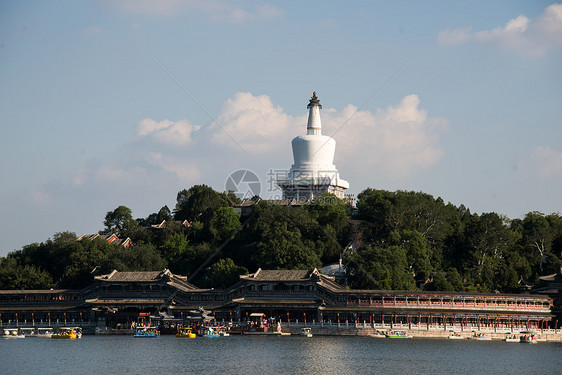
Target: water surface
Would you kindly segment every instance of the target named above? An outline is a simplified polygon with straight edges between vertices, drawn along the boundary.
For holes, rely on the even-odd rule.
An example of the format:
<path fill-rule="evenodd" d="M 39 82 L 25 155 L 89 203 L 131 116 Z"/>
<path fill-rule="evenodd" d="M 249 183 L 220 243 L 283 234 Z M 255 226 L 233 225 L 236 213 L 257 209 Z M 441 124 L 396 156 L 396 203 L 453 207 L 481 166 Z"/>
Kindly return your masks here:
<path fill-rule="evenodd" d="M 152 373 L 175 374 L 297 374 L 301 375 L 346 374 L 401 374 L 560 374 L 562 367 L 562 343 L 552 343 L 542 342 L 536 345 L 490 341 L 427 339 L 378 339 L 366 337 L 324 337 L 316 336 L 309 338 L 298 336 L 279 337 L 235 336 L 220 338 L 179 339 L 173 336 L 165 336 L 155 339 L 136 339 L 130 336 L 85 336 L 76 340 L 56 340 L 44 338 L 32 338 L 8 340 L 0 340 L 0 352 L 3 358 L 0 374 L 139 374 Z"/>

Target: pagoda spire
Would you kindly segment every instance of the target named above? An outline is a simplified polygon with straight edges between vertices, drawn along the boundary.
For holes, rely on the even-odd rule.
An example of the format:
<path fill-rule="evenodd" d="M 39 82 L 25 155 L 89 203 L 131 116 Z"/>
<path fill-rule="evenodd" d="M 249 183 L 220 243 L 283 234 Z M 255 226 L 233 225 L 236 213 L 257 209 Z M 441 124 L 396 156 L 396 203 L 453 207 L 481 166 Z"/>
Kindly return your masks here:
<path fill-rule="evenodd" d="M 309 113 L 307 127 L 307 135 L 321 135 L 321 128 L 322 128 L 320 115 L 320 111 L 319 111 L 322 107 L 318 98 L 315 91 L 312 96 L 307 107 L 309 109 Z"/>

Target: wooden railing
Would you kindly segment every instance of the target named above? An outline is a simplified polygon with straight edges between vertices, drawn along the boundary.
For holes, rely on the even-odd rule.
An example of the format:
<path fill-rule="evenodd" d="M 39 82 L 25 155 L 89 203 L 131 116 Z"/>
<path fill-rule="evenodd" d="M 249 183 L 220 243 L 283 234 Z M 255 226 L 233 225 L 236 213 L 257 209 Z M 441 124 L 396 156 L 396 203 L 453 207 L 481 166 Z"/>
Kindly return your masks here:
<path fill-rule="evenodd" d="M 386 300 L 383 301 L 379 300 L 353 300 L 345 302 L 346 306 L 395 306 L 400 307 L 404 306 L 413 307 L 436 308 L 440 308 L 444 307 L 448 308 L 479 309 L 485 309 L 504 310 L 511 311 L 516 310 L 549 312 L 551 307 L 541 304 L 516 304 L 496 303 L 478 302 L 480 303 L 468 302 L 447 301 L 433 300 L 412 300 L 402 301 Z"/>

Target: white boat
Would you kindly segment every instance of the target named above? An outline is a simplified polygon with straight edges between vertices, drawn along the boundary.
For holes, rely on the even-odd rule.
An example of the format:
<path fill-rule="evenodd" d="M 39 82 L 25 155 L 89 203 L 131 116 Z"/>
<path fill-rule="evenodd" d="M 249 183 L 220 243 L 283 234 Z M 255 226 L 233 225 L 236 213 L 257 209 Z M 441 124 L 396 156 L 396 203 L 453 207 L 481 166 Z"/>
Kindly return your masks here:
<path fill-rule="evenodd" d="M 27 337 L 36 337 L 36 332 L 35 328 L 21 328 L 20 331 L 20 333 Z"/>
<path fill-rule="evenodd" d="M 501 340 L 507 343 L 516 343 L 520 342 L 520 339 L 515 335 L 510 335 L 512 336 L 507 336 L 503 339 Z"/>
<path fill-rule="evenodd" d="M 305 327 L 301 329 L 301 336 L 310 337 L 312 337 L 313 336 L 311 332 L 311 328 Z"/>
<path fill-rule="evenodd" d="M 461 334 L 455 332 L 451 332 L 449 336 L 448 335 L 448 339 L 454 340 L 463 339 L 464 339 L 464 337 L 460 335 Z"/>
<path fill-rule="evenodd" d="M 482 333 L 478 334 L 475 333 L 470 339 L 472 339 L 480 341 L 488 341 L 493 340 L 489 337 L 487 337 L 483 334 Z"/>
<path fill-rule="evenodd" d="M 26 337 L 25 335 L 21 333 L 19 329 L 15 328 L 16 329 L 4 329 L 3 332 L 2 338 L 7 339 L 21 338 L 25 338 Z"/>
<path fill-rule="evenodd" d="M 372 334 L 367 335 L 372 338 L 386 338 L 385 334 L 379 331 L 376 331 L 376 333 Z"/>
<path fill-rule="evenodd" d="M 54 332 L 54 329 L 52 328 L 37 328 L 36 332 L 35 337 L 38 337 L 51 338 Z"/>

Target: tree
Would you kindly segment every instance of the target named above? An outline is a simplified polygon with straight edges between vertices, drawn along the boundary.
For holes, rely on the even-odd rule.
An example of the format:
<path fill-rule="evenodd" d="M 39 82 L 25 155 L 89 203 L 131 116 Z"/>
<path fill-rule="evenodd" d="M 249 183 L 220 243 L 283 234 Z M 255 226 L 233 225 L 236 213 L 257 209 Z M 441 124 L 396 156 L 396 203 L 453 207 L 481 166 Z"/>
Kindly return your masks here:
<path fill-rule="evenodd" d="M 369 221 L 375 229 L 372 240 L 383 240 L 391 231 L 410 230 L 415 230 L 428 240 L 432 246 L 441 246 L 445 240 L 453 231 L 453 224 L 460 219 L 460 211 L 450 204 L 445 205 L 441 198 L 436 199 L 428 194 L 417 192 L 407 192 L 403 191 L 391 192 L 380 190 L 366 189 L 358 195 L 358 201 L 357 206 L 360 217 Z"/>
<path fill-rule="evenodd" d="M 426 290 L 433 291 L 452 291 L 454 288 L 452 284 L 448 281 L 444 273 L 442 272 L 438 272 L 433 276 L 433 280 L 423 288 Z"/>
<path fill-rule="evenodd" d="M 543 272 L 543 264 L 551 250 L 552 244 L 555 237 L 555 233 L 552 229 L 549 221 L 542 213 L 534 211 L 527 214 L 521 223 L 523 231 L 522 232 L 522 244 L 524 248 L 531 250 L 536 254 L 537 263 L 539 263 L 540 271 L 541 275 Z"/>
<path fill-rule="evenodd" d="M 177 193 L 177 203 L 174 212 L 174 216 L 176 220 L 186 220 L 190 221 L 198 220 L 206 223 L 211 217 L 213 212 L 218 208 L 232 206 L 232 201 L 230 201 L 227 194 L 222 194 L 215 191 L 207 185 L 196 185 L 187 190 L 183 190 Z"/>
<path fill-rule="evenodd" d="M 223 289 L 228 287 L 234 284 L 239 281 L 239 276 L 243 274 L 247 274 L 249 270 L 244 267 L 237 266 L 232 259 L 228 258 L 220 259 L 210 267 L 209 278 L 208 283 L 208 287 L 219 288 Z"/>
<path fill-rule="evenodd" d="M 293 208 L 260 202 L 254 209 L 254 214 L 246 229 L 229 249 L 228 255 L 238 263 L 252 270 L 258 267 L 269 269 L 310 269 L 321 266 L 321 254 L 316 246 L 316 240 L 320 239 L 322 232 L 315 219 L 311 218 L 308 212 L 301 208 Z M 238 243 L 240 251 L 235 250 Z"/>
<path fill-rule="evenodd" d="M 454 291 L 459 292 L 464 291 L 465 287 L 464 286 L 463 280 L 461 276 L 456 268 L 451 267 L 447 269 L 446 273 L 447 279 L 450 283 L 452 287 L 453 288 L 449 291 Z"/>
<path fill-rule="evenodd" d="M 105 228 L 103 233 L 108 234 L 114 234 L 121 238 L 129 237 L 130 232 L 139 224 L 133 218 L 131 209 L 125 206 L 121 205 L 114 210 L 107 212 L 104 222 Z"/>
<path fill-rule="evenodd" d="M 495 213 L 483 213 L 480 217 L 476 214 L 466 231 L 466 236 L 469 247 L 470 255 L 476 268 L 481 268 L 488 260 L 502 258 L 506 249 L 512 246 L 517 241 L 518 236 L 509 229 L 501 216 Z"/>
<path fill-rule="evenodd" d="M 241 228 L 239 216 L 232 207 L 219 207 L 214 212 L 209 224 L 209 228 L 215 243 L 221 243 L 238 232 Z"/>
<path fill-rule="evenodd" d="M 24 266 L 18 265 L 16 259 L 12 258 L 0 258 L 0 290 L 16 290 L 39 289 L 48 289 L 54 287 L 55 285 L 51 276 L 49 273 L 32 265 L 26 265 Z"/>
<path fill-rule="evenodd" d="M 104 263 L 103 268 L 108 271 L 115 269 L 122 271 L 160 271 L 168 268 L 168 264 L 165 259 L 163 259 L 153 244 L 141 244 L 126 248 L 115 245 L 111 246 L 107 254 L 107 261 Z"/>
<path fill-rule="evenodd" d="M 405 249 L 399 246 L 393 245 L 388 247 L 371 246 L 361 250 L 354 254 L 347 255 L 345 259 L 349 280 L 353 288 L 366 289 L 401 290 L 413 290 L 417 289 L 412 272 L 408 264 L 407 257 Z"/>
<path fill-rule="evenodd" d="M 322 226 L 330 225 L 335 230 L 339 237 L 348 233 L 349 227 L 349 217 L 347 211 L 349 207 L 344 201 L 329 193 L 323 193 L 320 197 L 313 200 L 305 206 L 307 210 L 316 221 Z"/>
<path fill-rule="evenodd" d="M 137 222 L 142 226 L 147 226 L 159 224 L 163 222 L 164 220 L 168 221 L 172 219 L 173 219 L 172 213 L 171 212 L 167 205 L 164 205 L 157 213 L 153 213 L 149 215 L 146 219 L 137 219 Z"/>
<path fill-rule="evenodd" d="M 171 263 L 176 262 L 180 260 L 185 256 L 188 251 L 189 247 L 189 241 L 186 235 L 179 233 L 175 233 L 170 236 L 164 244 L 162 248 L 162 254 L 167 261 Z"/>
<path fill-rule="evenodd" d="M 103 264 L 107 258 L 107 252 L 110 247 L 118 247 L 118 245 L 110 244 L 100 238 L 92 240 L 81 240 L 70 254 L 64 272 L 58 282 L 59 287 L 78 289 L 88 286 L 93 282 L 92 270 L 97 266 Z"/>
<path fill-rule="evenodd" d="M 404 230 L 399 233 L 397 232 L 392 232 L 390 238 L 390 243 L 402 247 L 406 252 L 408 265 L 417 279 L 423 281 L 429 276 L 432 270 L 431 261 L 431 250 L 427 241 L 419 232 L 410 230 Z"/>

